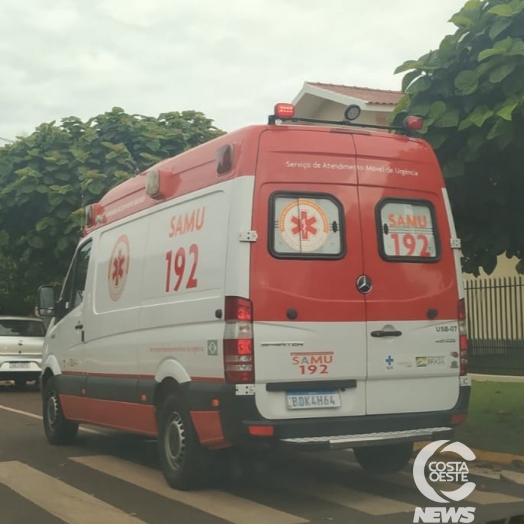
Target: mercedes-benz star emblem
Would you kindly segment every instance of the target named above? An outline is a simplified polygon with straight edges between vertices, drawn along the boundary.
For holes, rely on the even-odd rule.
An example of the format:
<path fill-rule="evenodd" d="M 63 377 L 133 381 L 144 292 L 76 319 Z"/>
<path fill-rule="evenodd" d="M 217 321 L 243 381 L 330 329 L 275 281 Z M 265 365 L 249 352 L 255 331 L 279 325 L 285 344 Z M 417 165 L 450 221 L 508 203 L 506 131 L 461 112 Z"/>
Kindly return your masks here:
<path fill-rule="evenodd" d="M 372 284 L 371 280 L 368 276 L 364 275 L 361 275 L 357 280 L 356 284 L 358 291 L 362 293 L 362 294 L 366 294 L 370 292 L 372 288 Z"/>

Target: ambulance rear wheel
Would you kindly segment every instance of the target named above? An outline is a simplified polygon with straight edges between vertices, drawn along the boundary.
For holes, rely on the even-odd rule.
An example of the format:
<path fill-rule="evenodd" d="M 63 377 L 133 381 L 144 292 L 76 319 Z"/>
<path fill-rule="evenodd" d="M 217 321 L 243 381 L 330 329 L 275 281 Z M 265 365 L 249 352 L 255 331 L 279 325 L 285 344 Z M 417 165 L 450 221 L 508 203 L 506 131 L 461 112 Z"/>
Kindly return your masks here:
<path fill-rule="evenodd" d="M 357 460 L 363 469 L 372 473 L 391 473 L 403 470 L 408 464 L 413 452 L 413 443 L 401 443 L 397 444 L 364 447 L 360 448 L 354 448 L 354 453 Z"/>
<path fill-rule="evenodd" d="M 188 409 L 182 397 L 176 393 L 172 393 L 164 401 L 160 409 L 158 417 L 159 432 L 158 436 L 159 458 L 162 471 L 167 483 L 173 488 L 179 490 L 190 490 L 202 487 L 207 482 L 206 471 L 206 459 L 209 451 L 201 446 Z"/>
<path fill-rule="evenodd" d="M 71 444 L 75 441 L 78 431 L 78 424 L 72 422 L 65 418 L 56 386 L 56 381 L 55 377 L 51 377 L 45 384 L 43 392 L 43 421 L 45 434 L 49 442 L 54 445 L 64 445 Z"/>

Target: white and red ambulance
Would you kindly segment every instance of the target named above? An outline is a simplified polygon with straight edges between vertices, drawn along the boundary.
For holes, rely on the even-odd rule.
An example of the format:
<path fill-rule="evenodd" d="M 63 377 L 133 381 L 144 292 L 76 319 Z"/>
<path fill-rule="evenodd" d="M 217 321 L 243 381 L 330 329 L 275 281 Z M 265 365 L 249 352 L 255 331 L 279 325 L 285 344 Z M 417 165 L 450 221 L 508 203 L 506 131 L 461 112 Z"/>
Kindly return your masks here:
<path fill-rule="evenodd" d="M 178 489 L 192 489 L 204 478 L 215 450 L 244 445 L 294 446 L 304 450 L 353 448 L 358 462 L 369 471 L 396 471 L 408 464 L 415 441 L 451 437 L 454 427 L 465 420 L 469 398 L 465 313 L 459 255 L 460 251 L 444 181 L 436 157 L 427 142 L 405 135 L 359 126 L 349 119 L 359 108 L 348 108 L 345 119 L 335 123 L 295 118 L 293 105 L 278 104 L 267 125 L 251 126 L 223 136 L 160 163 L 109 191 L 99 202 L 86 208 L 87 224 L 56 305 L 49 305 L 52 287 L 39 288 L 40 314 L 53 316 L 46 338 L 42 369 L 44 428 L 52 444 L 72 443 L 81 422 L 157 437 L 161 464 L 167 483 Z M 405 129 L 420 127 L 420 119 L 407 117 Z"/>

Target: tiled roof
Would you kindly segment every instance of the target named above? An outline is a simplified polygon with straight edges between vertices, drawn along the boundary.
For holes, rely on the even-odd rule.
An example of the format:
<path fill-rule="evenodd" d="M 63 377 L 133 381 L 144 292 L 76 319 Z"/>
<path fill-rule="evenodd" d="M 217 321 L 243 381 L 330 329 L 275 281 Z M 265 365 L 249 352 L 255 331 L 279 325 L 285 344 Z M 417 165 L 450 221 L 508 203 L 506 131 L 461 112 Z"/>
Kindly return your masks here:
<path fill-rule="evenodd" d="M 307 82 L 309 85 L 331 91 L 340 94 L 365 101 L 370 104 L 395 105 L 399 102 L 403 95 L 401 91 L 384 90 L 353 86 L 339 85 L 326 83 L 312 82 Z"/>

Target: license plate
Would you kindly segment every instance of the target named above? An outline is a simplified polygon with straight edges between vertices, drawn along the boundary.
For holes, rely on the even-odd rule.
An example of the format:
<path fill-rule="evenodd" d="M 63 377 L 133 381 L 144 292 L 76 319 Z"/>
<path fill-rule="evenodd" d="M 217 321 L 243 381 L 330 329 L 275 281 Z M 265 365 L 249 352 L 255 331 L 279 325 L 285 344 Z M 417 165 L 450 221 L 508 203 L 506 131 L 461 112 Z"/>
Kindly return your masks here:
<path fill-rule="evenodd" d="M 340 395 L 338 391 L 311 391 L 309 392 L 287 392 L 286 395 L 288 409 L 317 409 L 336 408 L 341 407 Z"/>
<path fill-rule="evenodd" d="M 28 362 L 12 362 L 9 364 L 9 368 L 12 369 L 26 369 L 30 368 L 30 363 Z"/>

